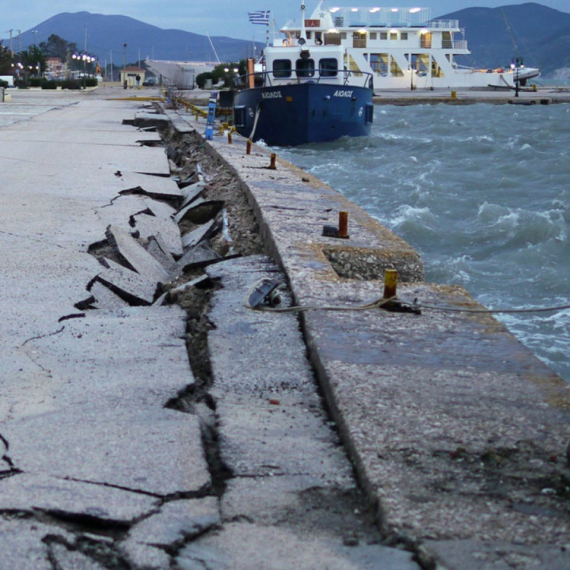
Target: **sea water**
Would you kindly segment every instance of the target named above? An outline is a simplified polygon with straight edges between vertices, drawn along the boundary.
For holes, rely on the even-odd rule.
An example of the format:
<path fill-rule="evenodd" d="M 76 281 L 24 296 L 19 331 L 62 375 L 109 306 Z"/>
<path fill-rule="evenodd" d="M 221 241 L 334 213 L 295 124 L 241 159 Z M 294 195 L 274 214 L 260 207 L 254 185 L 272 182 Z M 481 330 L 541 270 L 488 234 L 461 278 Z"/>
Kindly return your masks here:
<path fill-rule="evenodd" d="M 476 299 L 489 308 L 549 307 L 570 304 L 570 104 L 528 106 L 480 104 L 465 106 L 437 105 L 377 106 L 371 136 L 282 150 L 281 154 L 334 187 L 415 247 L 424 258 L 427 281 L 444 284 L 461 284 Z M 570 313 L 569 309 L 547 313 L 513 314 L 497 316 L 518 338 L 555 371 L 570 382 Z"/>

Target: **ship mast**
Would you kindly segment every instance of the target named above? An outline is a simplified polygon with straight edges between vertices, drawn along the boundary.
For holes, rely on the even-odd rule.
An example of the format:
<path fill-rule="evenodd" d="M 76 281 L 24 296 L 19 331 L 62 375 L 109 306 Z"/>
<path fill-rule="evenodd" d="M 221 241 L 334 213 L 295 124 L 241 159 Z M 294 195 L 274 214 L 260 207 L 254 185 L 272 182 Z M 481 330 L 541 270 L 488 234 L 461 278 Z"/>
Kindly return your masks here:
<path fill-rule="evenodd" d="M 306 39 L 305 18 L 305 13 L 306 7 L 304 3 L 304 0 L 301 0 L 301 33 L 299 41 L 299 44 L 303 45 L 306 44 Z"/>

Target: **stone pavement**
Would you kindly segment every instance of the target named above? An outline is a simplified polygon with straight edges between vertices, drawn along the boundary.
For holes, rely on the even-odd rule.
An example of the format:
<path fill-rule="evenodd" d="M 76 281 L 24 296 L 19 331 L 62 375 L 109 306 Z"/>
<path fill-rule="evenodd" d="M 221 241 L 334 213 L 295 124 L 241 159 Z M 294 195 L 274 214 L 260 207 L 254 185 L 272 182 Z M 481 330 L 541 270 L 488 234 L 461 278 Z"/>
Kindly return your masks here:
<path fill-rule="evenodd" d="M 102 91 L 46 100 L 39 94 L 13 93 L 13 108 L 29 108 L 27 120 L 6 120 L 0 131 L 0 288 L 3 297 L 0 306 L 0 449 L 0 537 L 3 547 L 0 569 L 188 568 L 205 570 L 302 568 L 416 570 L 411 553 L 385 546 L 353 477 L 352 468 L 322 407 L 295 316 L 264 318 L 243 308 L 243 296 L 251 278 L 279 271 L 263 257 L 223 262 L 211 269 L 211 277 L 224 283 L 213 298 L 210 356 L 215 380 L 209 397 L 200 401 L 185 400 L 196 388 L 186 348 L 186 315 L 180 307 L 162 304 L 163 274 L 154 261 L 181 254 L 183 247 L 170 230 L 174 203 L 182 200 L 179 188 L 169 176 L 170 166 L 156 133 L 144 132 L 122 122 L 142 108 L 142 102 L 113 100 L 121 91 Z"/>

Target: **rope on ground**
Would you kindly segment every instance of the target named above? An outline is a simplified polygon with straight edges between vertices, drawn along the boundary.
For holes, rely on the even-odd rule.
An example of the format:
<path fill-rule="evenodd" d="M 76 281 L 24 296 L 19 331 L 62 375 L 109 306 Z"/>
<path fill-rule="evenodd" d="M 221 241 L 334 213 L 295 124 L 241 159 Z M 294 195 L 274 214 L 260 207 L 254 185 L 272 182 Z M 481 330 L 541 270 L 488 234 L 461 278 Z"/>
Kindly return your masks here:
<path fill-rule="evenodd" d="M 282 313 L 287 312 L 300 312 L 316 310 L 339 311 L 360 311 L 380 308 L 394 301 L 397 301 L 414 309 L 426 309 L 435 311 L 465 313 L 492 314 L 542 313 L 543 312 L 557 312 L 570 309 L 570 304 L 546 307 L 542 307 L 511 309 L 475 309 L 454 307 L 418 302 L 417 298 L 411 301 L 393 296 L 389 298 L 378 298 L 369 303 L 356 305 L 300 305 L 288 307 L 277 307 L 259 304 L 253 307 L 250 300 L 260 285 L 268 280 L 262 279 L 252 285 L 248 291 L 244 301 L 244 305 L 251 310 L 274 312 Z"/>
<path fill-rule="evenodd" d="M 419 302 L 415 298 L 413 302 L 405 301 L 411 305 L 423 309 L 447 312 L 474 313 L 501 314 L 532 313 L 549 312 L 555 312 L 570 309 L 570 304 L 556 306 L 527 308 L 511 309 L 474 309 L 454 307 L 448 307 L 441 305 L 435 305 Z"/>

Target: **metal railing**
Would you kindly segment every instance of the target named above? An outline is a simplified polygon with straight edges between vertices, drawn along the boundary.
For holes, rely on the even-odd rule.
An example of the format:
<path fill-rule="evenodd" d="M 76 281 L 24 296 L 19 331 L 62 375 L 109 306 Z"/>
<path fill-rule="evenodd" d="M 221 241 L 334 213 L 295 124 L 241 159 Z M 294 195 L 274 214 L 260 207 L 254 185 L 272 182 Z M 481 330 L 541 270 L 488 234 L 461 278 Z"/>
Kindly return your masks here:
<path fill-rule="evenodd" d="M 274 73 L 270 71 L 257 72 L 236 77 L 234 81 L 234 85 L 237 89 L 242 90 L 248 88 L 249 80 L 250 76 L 254 78 L 255 87 L 276 87 L 283 84 L 290 84 L 294 82 L 298 84 L 305 83 L 329 83 L 333 80 L 339 79 L 339 83 L 333 82 L 331 83 L 345 86 L 349 85 L 351 78 L 357 78 L 362 80 L 358 84 L 358 86 L 373 88 L 373 74 L 368 72 L 348 70 L 315 69 L 310 71 L 313 75 L 307 75 L 310 70 L 302 69 L 291 69 L 291 75 L 287 77 L 275 77 Z"/>

